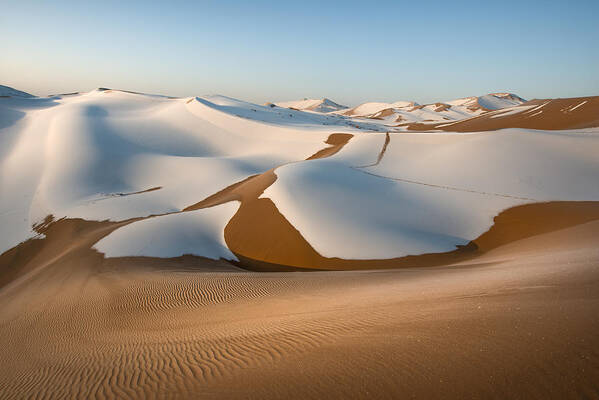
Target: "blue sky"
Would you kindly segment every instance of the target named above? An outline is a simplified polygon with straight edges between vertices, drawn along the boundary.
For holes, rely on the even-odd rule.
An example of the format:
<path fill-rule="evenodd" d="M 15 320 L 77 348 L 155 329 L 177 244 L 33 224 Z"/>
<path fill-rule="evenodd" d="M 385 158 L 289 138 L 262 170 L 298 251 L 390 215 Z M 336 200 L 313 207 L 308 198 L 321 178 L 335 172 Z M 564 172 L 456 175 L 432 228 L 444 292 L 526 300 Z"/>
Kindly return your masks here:
<path fill-rule="evenodd" d="M 326 96 L 349 106 L 365 101 L 411 100 L 428 102 L 498 91 L 512 91 L 526 98 L 569 97 L 599 94 L 599 0 L 552 1 L 451 1 L 287 1 L 166 1 L 162 2 L 130 1 L 0 1 L 0 83 L 37 94 L 88 90 L 100 86 L 179 96 L 187 96 L 217 93 L 256 102 Z"/>

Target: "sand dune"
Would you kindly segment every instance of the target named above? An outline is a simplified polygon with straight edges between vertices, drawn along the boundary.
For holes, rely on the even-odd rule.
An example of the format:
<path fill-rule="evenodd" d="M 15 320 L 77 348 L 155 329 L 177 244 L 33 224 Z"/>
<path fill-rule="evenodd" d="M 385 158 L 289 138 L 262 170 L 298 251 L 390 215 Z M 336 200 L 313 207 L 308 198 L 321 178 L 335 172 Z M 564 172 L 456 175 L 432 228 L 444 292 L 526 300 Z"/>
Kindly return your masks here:
<path fill-rule="evenodd" d="M 342 110 L 348 107 L 339 104 L 329 99 L 325 98 L 323 99 L 307 99 L 295 101 L 281 102 L 274 103 L 276 106 L 298 110 L 307 111 L 313 111 L 323 113 L 327 113 Z"/>
<path fill-rule="evenodd" d="M 430 253 L 443 253 L 468 244 L 490 228 L 494 217 L 504 210 L 521 204 L 554 201 L 599 201 L 599 187 L 596 172 L 599 168 L 596 150 L 599 146 L 599 137 L 594 133 L 549 133 L 516 130 L 499 133 L 480 133 L 468 135 L 390 133 L 388 143 L 387 136 L 380 134 L 361 135 L 352 138 L 343 150 L 330 158 L 287 164 L 274 170 L 277 178 L 260 197 L 270 199 L 279 211 L 320 255 L 330 258 L 361 259 L 386 259 Z M 378 160 L 384 148 L 384 156 Z"/>
<path fill-rule="evenodd" d="M 30 98 L 34 97 L 34 96 L 30 94 L 7 86 L 1 85 L 0 86 L 0 97 L 15 97 L 26 98 Z"/>
<path fill-rule="evenodd" d="M 517 95 L 510 93 L 492 93 L 482 96 L 474 97 L 470 97 L 448 101 L 447 104 L 451 106 L 464 106 L 473 111 L 480 110 L 487 111 L 491 111 L 521 105 L 527 101 Z"/>
<path fill-rule="evenodd" d="M 386 109 L 406 108 L 410 108 L 414 107 L 419 106 L 417 103 L 408 101 L 398 101 L 393 103 L 377 102 L 369 102 L 363 103 L 357 106 L 350 109 L 344 110 L 339 111 L 340 114 L 350 116 L 360 116 L 365 117 L 377 114 Z"/>
<path fill-rule="evenodd" d="M 370 102 L 364 103 L 352 108 L 340 110 L 334 113 L 348 116 L 378 120 L 391 127 L 404 126 L 411 126 L 420 123 L 443 123 L 449 121 L 459 121 L 491 111 L 522 105 L 526 101 L 515 94 L 507 93 L 492 93 L 487 95 L 469 97 L 443 102 L 438 102 L 427 104 L 420 104 L 408 101 L 400 101 L 392 103 Z"/>
<path fill-rule="evenodd" d="M 560 99 L 533 100 L 512 108 L 507 108 L 460 121 L 448 123 L 434 124 L 407 124 L 409 130 L 440 130 L 456 132 L 471 132 L 495 130 L 509 128 L 523 128 L 549 130 L 558 130 L 590 128 L 599 126 L 599 96 L 587 97 Z"/>
<path fill-rule="evenodd" d="M 532 131 L 481 133 L 474 135 L 366 133 L 354 127 L 345 133 L 329 133 L 349 126 L 321 124 L 325 117 L 296 111 L 288 115 L 272 107 L 263 107 L 221 96 L 185 99 L 143 95 L 131 92 L 100 89 L 83 95 L 50 98 L 54 104 L 40 104 L 38 98 L 5 103 L 29 113 L 25 125 L 16 124 L 6 129 L 17 137 L 3 162 L 3 192 L 10 194 L 1 200 L 5 230 L 1 238 L 9 254 L 12 245 L 40 234 L 33 228 L 51 214 L 56 219 L 115 222 L 122 225 L 93 246 L 108 257 L 175 257 L 187 255 L 229 259 L 246 268 L 292 268 L 335 269 L 376 268 L 443 263 L 447 254 L 461 253 L 492 227 L 494 217 L 519 205 L 550 202 L 599 201 L 596 149 L 599 145 L 597 132 L 552 134 Z M 561 109 L 563 113 L 575 113 L 593 103 L 587 100 Z M 555 106 L 546 102 L 519 107 L 537 113 L 536 108 L 551 111 Z M 490 112 L 490 117 L 509 118 L 518 113 L 509 108 Z M 512 101 L 512 95 L 492 96 L 496 101 Z M 201 209 L 205 211 L 183 215 L 173 215 Z M 527 155 L 540 151 L 533 159 Z"/>
<path fill-rule="evenodd" d="M 91 92 L 38 98 L 14 94 L 0 98 L 0 361 L 0 398 L 441 398 L 599 398 L 599 289 L 599 157 L 599 132 L 596 128 L 596 98 L 524 101 L 516 95 L 501 93 L 421 106 L 401 102 L 361 107 L 377 109 L 373 114 L 355 116 L 256 105 L 222 96 L 175 98 L 102 88 Z M 445 123 L 390 127 L 392 118 L 422 122 L 430 117 Z"/>
<path fill-rule="evenodd" d="M 596 243 L 599 225 L 595 222 L 512 243 L 473 261 L 448 268 L 410 269 L 381 272 L 314 273 L 310 274 L 217 272 L 200 274 L 186 270 L 157 270 L 133 263 L 126 269 L 63 269 L 61 273 L 48 271 L 24 285 L 0 292 L 2 315 L 0 340 L 4 351 L 0 352 L 1 363 L 12 366 L 0 375 L 4 398 L 42 397 L 181 398 L 202 396 L 208 398 L 318 398 L 325 396 L 344 398 L 412 396 L 430 398 L 496 397 L 557 398 L 595 397 L 599 375 L 596 309 L 599 305 L 596 295 L 598 253 Z"/>
<path fill-rule="evenodd" d="M 277 110 L 218 96 L 187 99 L 173 99 L 162 96 L 149 96 L 120 91 L 97 90 L 74 96 L 30 99 L 0 98 L 0 115 L 14 116 L 2 130 L 2 157 L 0 213 L 2 225 L 11 228 L 2 231 L 0 246 L 2 252 L 35 235 L 31 227 L 51 214 L 58 218 L 66 217 L 93 220 L 119 220 L 180 210 L 240 180 L 282 164 L 307 158 L 324 147 L 322 143 L 331 133 L 342 131 L 353 132 L 377 127 L 371 124 L 354 124 L 345 119 L 289 110 Z M 150 193 L 147 188 L 162 187 Z M 118 194 L 138 193 L 127 197 Z"/>

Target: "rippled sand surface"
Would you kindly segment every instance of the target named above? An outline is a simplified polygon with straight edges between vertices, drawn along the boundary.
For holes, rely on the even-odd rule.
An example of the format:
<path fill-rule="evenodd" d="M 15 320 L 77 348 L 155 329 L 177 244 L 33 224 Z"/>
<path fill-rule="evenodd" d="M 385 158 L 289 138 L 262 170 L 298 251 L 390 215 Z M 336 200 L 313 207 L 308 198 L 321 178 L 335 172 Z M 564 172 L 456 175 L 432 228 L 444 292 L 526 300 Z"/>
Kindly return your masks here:
<path fill-rule="evenodd" d="M 451 266 L 380 271 L 255 273 L 239 270 L 228 264 L 204 261 L 211 272 L 198 271 L 198 261 L 173 263 L 131 258 L 92 268 L 86 258 L 73 258 L 65 264 L 43 269 L 28 279 L 13 282 L 0 290 L 0 390 L 2 398 L 336 398 L 597 398 L 599 394 L 599 249 L 596 245 L 599 225 L 596 221 L 520 240 L 497 248 L 475 259 Z"/>

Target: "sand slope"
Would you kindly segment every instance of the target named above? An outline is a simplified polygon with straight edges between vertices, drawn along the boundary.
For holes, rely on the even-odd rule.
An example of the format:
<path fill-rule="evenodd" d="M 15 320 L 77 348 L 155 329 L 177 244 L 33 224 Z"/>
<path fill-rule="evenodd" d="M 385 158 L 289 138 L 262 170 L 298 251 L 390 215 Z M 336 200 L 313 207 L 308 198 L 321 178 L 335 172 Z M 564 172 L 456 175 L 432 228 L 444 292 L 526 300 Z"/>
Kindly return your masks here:
<path fill-rule="evenodd" d="M 8 367 L 0 376 L 3 398 L 39 397 L 116 398 L 358 398 L 371 397 L 466 398 L 594 398 L 598 395 L 599 361 L 596 311 L 599 306 L 596 239 L 599 227 L 596 222 L 512 243 L 470 263 L 449 268 L 408 269 L 396 271 L 294 274 L 286 273 L 198 273 L 183 269 L 162 271 L 131 263 L 128 269 L 46 271 L 27 284 L 0 291 L 0 361 Z"/>

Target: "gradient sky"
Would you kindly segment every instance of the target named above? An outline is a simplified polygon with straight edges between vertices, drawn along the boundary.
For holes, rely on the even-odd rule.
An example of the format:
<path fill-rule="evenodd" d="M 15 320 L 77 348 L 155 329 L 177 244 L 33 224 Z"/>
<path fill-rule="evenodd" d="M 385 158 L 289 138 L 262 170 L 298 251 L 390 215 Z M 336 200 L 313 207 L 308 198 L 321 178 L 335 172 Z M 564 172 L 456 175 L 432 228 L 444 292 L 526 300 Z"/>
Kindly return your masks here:
<path fill-rule="evenodd" d="M 40 95 L 53 93 L 89 90 L 101 86 L 177 96 L 187 96 L 218 93 L 254 102 L 327 97 L 350 106 L 365 101 L 414 100 L 423 103 L 499 91 L 511 91 L 526 98 L 569 97 L 599 94 L 599 0 L 479 1 L 309 1 L 163 1 L 48 1 L 0 0 L 0 83 Z"/>

